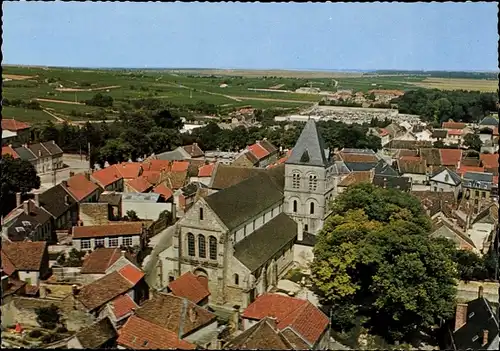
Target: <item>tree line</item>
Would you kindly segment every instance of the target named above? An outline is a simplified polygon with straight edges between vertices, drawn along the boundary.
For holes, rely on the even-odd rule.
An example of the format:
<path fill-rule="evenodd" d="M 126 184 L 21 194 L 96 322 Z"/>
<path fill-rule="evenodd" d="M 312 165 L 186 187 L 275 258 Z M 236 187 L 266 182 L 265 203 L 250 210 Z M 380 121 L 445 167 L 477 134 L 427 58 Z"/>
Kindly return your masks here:
<path fill-rule="evenodd" d="M 435 89 L 419 89 L 406 92 L 403 96 L 392 100 L 391 102 L 396 103 L 400 113 L 420 115 L 425 121 L 434 122 L 440 124 L 444 121 L 453 120 L 453 121 L 470 123 L 477 122 L 484 117 L 497 110 L 497 105 L 498 97 L 496 93 L 483 93 L 475 91 L 469 91 L 459 90 L 447 91 Z"/>

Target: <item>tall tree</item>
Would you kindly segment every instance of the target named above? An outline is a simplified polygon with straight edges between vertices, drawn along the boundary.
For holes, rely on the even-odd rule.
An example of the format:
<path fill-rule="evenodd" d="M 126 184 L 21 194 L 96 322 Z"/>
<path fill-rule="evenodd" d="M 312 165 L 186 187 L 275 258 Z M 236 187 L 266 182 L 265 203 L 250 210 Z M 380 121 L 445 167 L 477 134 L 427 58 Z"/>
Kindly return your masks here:
<path fill-rule="evenodd" d="M 470 149 L 474 150 L 479 151 L 481 150 L 482 142 L 479 136 L 479 135 L 471 133 L 467 134 L 466 134 L 464 138 L 464 145 Z"/>

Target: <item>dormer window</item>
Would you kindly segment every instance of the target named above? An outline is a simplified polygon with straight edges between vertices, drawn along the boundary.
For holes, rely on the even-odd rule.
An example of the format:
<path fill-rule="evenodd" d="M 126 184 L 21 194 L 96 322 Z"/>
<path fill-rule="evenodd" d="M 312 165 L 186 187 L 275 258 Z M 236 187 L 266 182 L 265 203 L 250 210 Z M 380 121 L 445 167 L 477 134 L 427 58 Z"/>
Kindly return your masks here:
<path fill-rule="evenodd" d="M 445 182 L 448 182 L 449 180 L 449 176 L 447 173 L 445 176 Z"/>

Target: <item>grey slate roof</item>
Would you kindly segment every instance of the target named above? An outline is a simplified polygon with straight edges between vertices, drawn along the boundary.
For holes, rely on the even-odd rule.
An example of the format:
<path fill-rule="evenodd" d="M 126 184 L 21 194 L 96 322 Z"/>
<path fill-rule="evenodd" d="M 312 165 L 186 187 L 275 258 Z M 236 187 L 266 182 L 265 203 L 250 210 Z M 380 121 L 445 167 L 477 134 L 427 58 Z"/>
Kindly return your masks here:
<path fill-rule="evenodd" d="M 104 192 L 100 194 L 98 202 L 103 203 L 107 203 L 110 205 L 115 206 L 119 206 L 121 202 L 122 198 L 122 193 L 112 192 Z"/>
<path fill-rule="evenodd" d="M 447 137 L 448 131 L 445 129 L 434 129 L 431 136 L 433 137 L 431 138 L 439 138 L 437 139 L 445 138 Z"/>
<path fill-rule="evenodd" d="M 283 194 L 276 181 L 268 172 L 256 175 L 230 187 L 208 196 L 204 199 L 210 207 L 230 230 L 234 229 L 250 218 L 255 216 L 283 199 Z"/>
<path fill-rule="evenodd" d="M 242 181 L 258 174 L 264 173 L 267 171 L 262 168 L 236 167 L 236 166 L 225 165 L 218 163 L 215 167 L 213 172 L 211 181 L 210 188 L 218 190 L 228 188 L 241 182 Z"/>
<path fill-rule="evenodd" d="M 73 206 L 78 202 L 74 199 L 68 191 L 66 191 L 62 184 L 58 184 L 39 195 L 39 201 L 41 206 L 55 218 L 58 218 L 66 212 Z M 67 198 L 68 203 L 65 202 Z"/>
<path fill-rule="evenodd" d="M 463 178 L 469 180 L 473 180 L 481 182 L 493 182 L 493 175 L 492 173 L 474 172 L 466 172 Z"/>
<path fill-rule="evenodd" d="M 483 297 L 468 302 L 467 311 L 466 324 L 453 333 L 453 341 L 456 350 L 466 350 L 470 349 L 474 350 L 499 349 L 491 347 L 493 343 L 498 343 L 499 327 L 498 316 L 496 316 L 495 309 L 489 301 Z M 482 345 L 483 339 L 483 331 L 488 329 L 488 342 L 486 345 Z"/>
<path fill-rule="evenodd" d="M 284 213 L 281 213 L 245 238 L 234 246 L 234 256 L 248 268 L 252 273 L 258 269 L 292 241 L 297 237 L 297 223 Z"/>
<path fill-rule="evenodd" d="M 28 161 L 32 161 L 37 159 L 37 156 L 27 148 L 26 149 L 23 145 L 22 147 L 15 148 L 14 150 L 19 156 L 22 160 Z"/>
<path fill-rule="evenodd" d="M 393 168 L 383 160 L 380 160 L 377 164 L 375 168 L 375 175 L 398 176 L 399 176 L 399 173 Z"/>
<path fill-rule="evenodd" d="M 465 241 L 470 245 L 475 248 L 475 245 L 473 241 L 466 235 L 455 229 L 449 226 L 444 223 L 441 223 L 438 228 L 431 233 L 430 236 L 436 238 L 440 238 L 438 237 L 445 238 L 449 240 L 450 240 L 458 245 L 460 245 L 460 240 L 457 239 L 460 238 Z"/>
<path fill-rule="evenodd" d="M 488 117 L 483 118 L 479 124 L 483 126 L 499 126 L 499 120 L 491 116 L 486 116 Z"/>
<path fill-rule="evenodd" d="M 178 148 L 172 151 L 162 152 L 164 153 L 157 154 L 155 158 L 161 160 L 176 161 L 180 161 L 188 159 L 192 158 L 191 157 L 188 152 L 181 147 L 178 147 Z"/>
<path fill-rule="evenodd" d="M 374 155 L 376 154 L 373 150 L 369 149 L 348 148 L 343 148 L 342 151 L 344 153 L 364 154 L 370 155 Z"/>
<path fill-rule="evenodd" d="M 290 156 L 285 163 L 288 164 L 306 165 L 315 166 L 326 167 L 330 164 L 326 152 L 325 144 L 321 136 L 313 119 L 309 119 L 306 123 L 294 147 Z"/>
<path fill-rule="evenodd" d="M 43 158 L 51 156 L 50 152 L 40 143 L 36 143 L 38 144 L 32 144 L 28 145 L 28 147 L 32 153 L 38 157 L 43 157 Z"/>
<path fill-rule="evenodd" d="M 52 140 L 53 141 L 50 141 L 42 143 L 43 146 L 48 150 L 51 155 L 56 155 L 63 154 L 63 152 L 61 148 Z"/>
<path fill-rule="evenodd" d="M 376 167 L 378 163 L 370 162 L 362 162 L 364 163 L 358 162 L 345 162 L 346 167 L 351 171 L 353 172 L 368 171 L 375 168 Z"/>

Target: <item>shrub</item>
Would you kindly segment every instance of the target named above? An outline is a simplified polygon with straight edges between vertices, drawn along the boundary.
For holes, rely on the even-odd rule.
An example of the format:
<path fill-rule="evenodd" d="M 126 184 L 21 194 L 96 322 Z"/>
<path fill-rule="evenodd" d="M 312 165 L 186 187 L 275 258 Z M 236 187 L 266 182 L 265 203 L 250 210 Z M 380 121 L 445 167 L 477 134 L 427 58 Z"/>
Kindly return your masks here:
<path fill-rule="evenodd" d="M 62 326 L 60 328 L 59 326 L 56 330 L 57 333 L 67 333 L 68 331 L 68 329 L 66 327 Z"/>
<path fill-rule="evenodd" d="M 42 332 L 39 330 L 37 329 L 33 329 L 35 330 L 30 331 L 28 335 L 30 336 L 28 337 L 34 338 L 38 338 L 42 336 Z"/>

